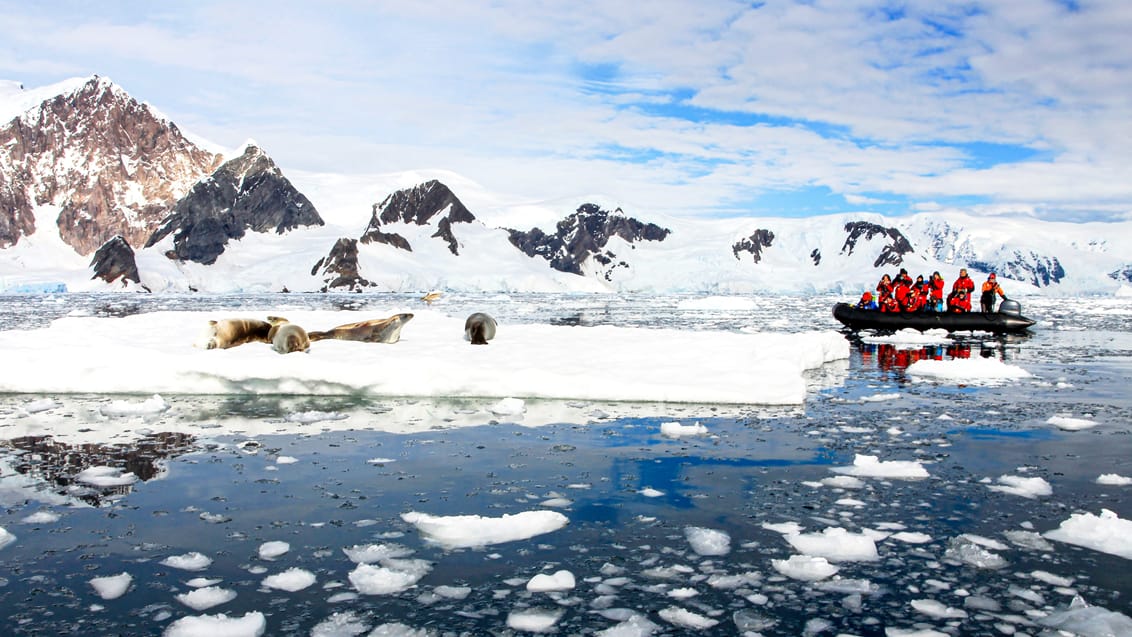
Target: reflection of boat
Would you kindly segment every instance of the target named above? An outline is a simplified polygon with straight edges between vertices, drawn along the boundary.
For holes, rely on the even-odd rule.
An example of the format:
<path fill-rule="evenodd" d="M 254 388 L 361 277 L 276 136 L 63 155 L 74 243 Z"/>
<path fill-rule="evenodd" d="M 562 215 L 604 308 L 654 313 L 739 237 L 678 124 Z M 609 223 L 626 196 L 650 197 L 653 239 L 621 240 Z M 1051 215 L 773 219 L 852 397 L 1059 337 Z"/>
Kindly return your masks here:
<path fill-rule="evenodd" d="M 984 331 L 997 333 L 1022 332 L 1037 322 L 1021 315 L 1021 307 L 1016 301 L 1004 300 L 998 312 L 987 313 L 977 312 L 953 313 L 919 312 L 882 312 L 878 310 L 859 309 L 847 303 L 838 303 L 833 310 L 833 317 L 852 329 L 898 330 L 908 328 L 924 331 L 931 329 L 944 329 L 948 331 Z"/>

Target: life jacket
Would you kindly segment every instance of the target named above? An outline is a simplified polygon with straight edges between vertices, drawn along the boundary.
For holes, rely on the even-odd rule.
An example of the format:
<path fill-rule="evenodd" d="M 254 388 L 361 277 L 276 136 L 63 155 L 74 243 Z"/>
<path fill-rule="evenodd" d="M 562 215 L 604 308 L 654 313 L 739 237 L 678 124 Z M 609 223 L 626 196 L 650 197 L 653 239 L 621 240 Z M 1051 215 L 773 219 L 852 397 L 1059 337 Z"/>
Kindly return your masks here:
<path fill-rule="evenodd" d="M 886 296 L 881 300 L 880 309 L 883 312 L 900 312 L 900 307 L 896 300 L 891 296 Z"/>
<path fill-rule="evenodd" d="M 945 283 L 941 276 L 938 278 L 934 278 L 928 282 L 929 284 L 933 301 L 941 301 L 943 298 L 943 292 L 945 287 Z"/>

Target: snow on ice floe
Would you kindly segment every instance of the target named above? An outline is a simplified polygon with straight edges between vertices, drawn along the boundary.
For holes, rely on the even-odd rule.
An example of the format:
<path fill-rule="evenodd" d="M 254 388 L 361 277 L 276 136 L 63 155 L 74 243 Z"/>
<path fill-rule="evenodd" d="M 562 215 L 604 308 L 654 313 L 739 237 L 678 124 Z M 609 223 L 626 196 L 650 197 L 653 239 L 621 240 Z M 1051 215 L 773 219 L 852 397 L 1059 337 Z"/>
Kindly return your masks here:
<path fill-rule="evenodd" d="M 154 394 L 147 401 L 115 401 L 104 406 L 104 416 L 152 415 L 169 408 L 161 396 L 241 394 L 337 395 L 364 393 L 371 396 L 579 399 L 583 400 L 791 405 L 803 403 L 806 393 L 805 371 L 849 357 L 849 342 L 835 330 L 800 333 L 749 333 L 599 326 L 585 327 L 519 323 L 500 330 L 490 347 L 470 347 L 463 340 L 463 317 L 449 317 L 437 310 L 414 308 L 414 320 L 403 330 L 400 342 L 391 345 L 329 340 L 315 342 L 308 353 L 278 354 L 264 343 L 251 343 L 228 349 L 208 350 L 193 346 L 194 335 L 210 320 L 221 318 L 264 318 L 243 312 L 154 312 L 121 317 L 63 317 L 44 329 L 0 331 L 0 350 L 28 364 L 0 367 L 0 392 L 50 394 Z M 383 318 L 401 310 L 367 312 L 302 310 L 287 313 L 288 319 L 309 329 L 322 329 L 367 318 Z"/>
<path fill-rule="evenodd" d="M 1096 550 L 1132 560 L 1132 521 L 1123 519 L 1111 510 L 1102 509 L 1099 516 L 1087 512 L 1073 514 L 1056 529 L 1045 532 L 1043 536 L 1050 539 Z"/>
<path fill-rule="evenodd" d="M 565 570 L 560 570 L 552 574 L 540 573 L 532 577 L 526 584 L 526 590 L 533 592 L 555 592 L 572 590 L 576 584 L 576 579 L 572 572 Z"/>
<path fill-rule="evenodd" d="M 861 341 L 871 344 L 890 344 L 900 347 L 917 348 L 932 345 L 946 345 L 952 342 L 949 332 L 943 329 L 934 329 L 922 331 L 906 328 L 887 335 L 872 335 L 863 337 Z"/>
<path fill-rule="evenodd" d="M 1046 423 L 1054 426 L 1060 429 L 1068 431 L 1077 431 L 1091 428 L 1097 426 L 1097 422 L 1086 419 L 1057 415 L 1049 418 Z"/>
<path fill-rule="evenodd" d="M 261 559 L 270 560 L 280 557 L 290 551 L 290 544 L 283 541 L 268 541 L 261 544 L 257 551 L 258 555 Z"/>
<path fill-rule="evenodd" d="M 201 571 L 209 567 L 212 563 L 212 559 L 198 552 L 190 552 L 185 554 L 170 556 L 161 561 L 161 564 L 169 567 L 187 571 Z"/>
<path fill-rule="evenodd" d="M 508 514 L 495 518 L 477 515 L 435 516 L 419 512 L 410 512 L 400 515 L 403 520 L 415 526 L 426 541 L 448 548 L 474 548 L 529 538 L 557 530 L 568 524 L 568 518 L 562 514 L 554 511 L 539 510 Z"/>
<path fill-rule="evenodd" d="M 130 472 L 123 472 L 122 468 L 106 466 L 92 466 L 78 473 L 75 477 L 76 481 L 93 486 L 106 488 L 107 487 L 127 486 L 135 483 L 138 479 L 136 475 Z"/>
<path fill-rule="evenodd" d="M 826 579 L 837 573 L 840 569 L 823 557 L 804 555 L 794 555 L 785 560 L 772 559 L 772 567 L 781 574 L 792 579 L 810 582 Z"/>
<path fill-rule="evenodd" d="M 666 437 L 677 438 L 702 435 L 708 432 L 707 428 L 698 422 L 691 425 L 685 425 L 679 422 L 665 422 L 660 425 L 661 434 Z"/>
<path fill-rule="evenodd" d="M 1116 474 L 1102 474 L 1095 480 L 1096 484 L 1119 486 L 1125 486 L 1132 485 L 1132 477 L 1127 477 Z"/>
<path fill-rule="evenodd" d="M 877 456 L 856 454 L 853 466 L 837 467 L 831 468 L 834 472 L 851 476 L 899 479 L 918 479 L 930 477 L 927 471 L 919 461 L 880 461 Z"/>
<path fill-rule="evenodd" d="M 565 609 L 543 608 L 528 608 L 509 612 L 505 625 L 514 630 L 540 633 L 550 631 L 561 619 L 565 613 Z"/>
<path fill-rule="evenodd" d="M 184 617 L 175 621 L 166 628 L 163 637 L 259 637 L 265 633 L 267 625 L 265 614 L 254 610 L 240 617 L 229 617 L 225 614 L 193 616 Z"/>
<path fill-rule="evenodd" d="M 316 578 L 315 574 L 307 570 L 296 567 L 292 567 L 280 573 L 268 576 L 262 581 L 262 585 L 268 588 L 291 592 L 295 592 L 306 588 L 316 583 Z"/>
<path fill-rule="evenodd" d="M 699 527 L 684 527 L 685 536 L 695 553 L 702 556 L 724 556 L 730 552 L 731 537 L 728 533 L 719 530 Z"/>
<path fill-rule="evenodd" d="M 948 381 L 956 381 L 969 384 L 978 383 L 992 383 L 1000 381 L 1032 378 L 1031 374 L 1022 368 L 994 358 L 974 357 L 976 358 L 942 360 L 926 359 L 918 360 L 907 367 L 906 373 L 910 376 L 922 379 L 927 378 Z"/>
<path fill-rule="evenodd" d="M 1037 619 L 1038 624 L 1060 631 L 1059 634 L 1066 634 L 1092 636 L 1121 636 L 1132 635 L 1132 618 L 1104 608 L 1089 605 L 1079 596 L 1075 596 L 1068 608 Z"/>
<path fill-rule="evenodd" d="M 237 597 L 237 593 L 233 590 L 210 586 L 195 589 L 186 593 L 176 595 L 175 600 L 196 611 L 203 611 L 231 601 Z"/>
<path fill-rule="evenodd" d="M 1033 477 L 1029 478 L 1017 476 L 1004 475 L 998 478 L 996 483 L 987 484 L 988 489 L 1032 499 L 1052 495 L 1052 486 L 1044 479 L 1040 477 Z"/>
<path fill-rule="evenodd" d="M 53 523 L 61 519 L 60 515 L 54 512 L 48 511 L 38 511 L 22 518 L 21 522 L 25 524 L 36 525 Z"/>
<path fill-rule="evenodd" d="M 124 572 L 118 575 L 98 577 L 94 578 L 89 582 L 92 587 L 101 598 L 105 600 L 111 600 L 119 598 L 127 592 L 133 580 L 132 576 Z"/>
<path fill-rule="evenodd" d="M 385 560 L 381 566 L 363 563 L 358 564 L 348 575 L 348 579 L 359 593 L 367 595 L 393 595 L 404 591 L 416 585 L 418 581 L 431 571 L 431 564 L 424 560 L 392 559 Z"/>
<path fill-rule="evenodd" d="M 824 558 L 834 562 L 846 562 L 875 561 L 880 560 L 874 536 L 866 532 L 855 533 L 840 527 L 827 527 L 823 531 L 815 533 L 789 533 L 783 537 L 794 549 L 805 555 Z"/>

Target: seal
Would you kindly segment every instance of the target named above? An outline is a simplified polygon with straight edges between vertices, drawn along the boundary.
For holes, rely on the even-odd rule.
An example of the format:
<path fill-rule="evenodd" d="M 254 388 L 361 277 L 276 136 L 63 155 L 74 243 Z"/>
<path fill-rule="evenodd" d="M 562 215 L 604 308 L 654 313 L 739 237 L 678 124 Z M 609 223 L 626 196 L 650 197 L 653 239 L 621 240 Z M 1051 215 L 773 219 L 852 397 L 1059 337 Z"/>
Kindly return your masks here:
<path fill-rule="evenodd" d="M 468 316 L 465 323 L 465 337 L 472 345 L 485 344 L 496 336 L 497 324 L 496 319 L 485 313 L 481 312 L 477 312 Z"/>
<path fill-rule="evenodd" d="M 329 339 L 391 344 L 399 341 L 402 328 L 414 315 L 410 313 L 401 313 L 382 319 L 374 319 L 342 325 L 323 331 L 313 331 L 309 333 L 309 338 L 313 341 Z"/>
<path fill-rule="evenodd" d="M 204 348 L 209 349 L 225 349 L 251 342 L 271 343 L 269 333 L 271 329 L 271 323 L 255 319 L 224 319 L 222 320 L 209 320 L 204 337 Z"/>
<path fill-rule="evenodd" d="M 439 299 L 443 294 L 439 291 L 430 291 L 420 298 L 427 303 L 425 304 L 431 305 L 435 301 Z"/>
<path fill-rule="evenodd" d="M 269 335 L 272 348 L 279 353 L 284 354 L 294 352 L 305 352 L 309 351 L 311 341 L 306 331 L 298 325 L 290 323 L 286 318 L 269 316 L 268 321 L 271 326 Z"/>

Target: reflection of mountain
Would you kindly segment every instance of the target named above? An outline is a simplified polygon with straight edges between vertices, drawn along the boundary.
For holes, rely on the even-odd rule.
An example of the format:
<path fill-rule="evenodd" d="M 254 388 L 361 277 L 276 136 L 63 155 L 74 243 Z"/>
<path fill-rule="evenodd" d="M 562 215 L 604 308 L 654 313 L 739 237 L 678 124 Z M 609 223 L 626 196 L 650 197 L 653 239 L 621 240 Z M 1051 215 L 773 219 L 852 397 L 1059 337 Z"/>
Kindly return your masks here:
<path fill-rule="evenodd" d="M 195 437 L 186 434 L 165 432 L 146 436 L 127 445 L 110 445 L 88 444 L 70 445 L 57 442 L 50 436 L 22 437 L 0 442 L 0 453 L 7 452 L 12 454 L 9 463 L 14 474 L 0 479 L 5 487 L 14 486 L 22 490 L 48 491 L 64 498 L 73 498 L 93 506 L 101 506 L 113 499 L 129 493 L 133 485 L 99 487 L 77 481 L 75 476 L 92 467 L 114 467 L 125 473 L 132 473 L 142 482 L 161 477 L 164 472 L 163 461 L 190 451 L 194 447 Z"/>

